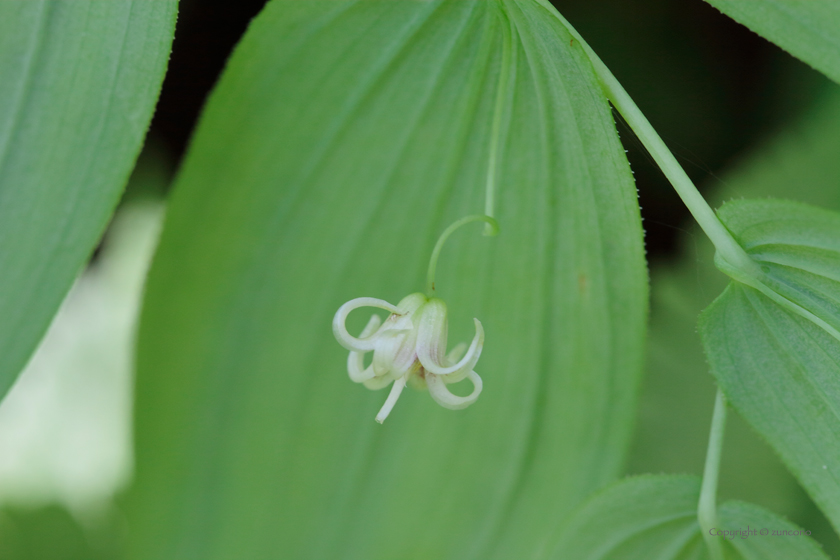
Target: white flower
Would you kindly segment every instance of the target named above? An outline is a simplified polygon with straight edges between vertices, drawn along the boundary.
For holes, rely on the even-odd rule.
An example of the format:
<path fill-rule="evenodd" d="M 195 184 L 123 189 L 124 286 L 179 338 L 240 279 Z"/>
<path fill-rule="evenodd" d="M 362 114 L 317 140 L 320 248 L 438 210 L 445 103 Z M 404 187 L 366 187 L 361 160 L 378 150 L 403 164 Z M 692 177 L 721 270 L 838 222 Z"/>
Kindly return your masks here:
<path fill-rule="evenodd" d="M 483 347 L 484 333 L 480 321 L 474 318 L 476 333 L 465 355 L 466 344 L 460 344 L 446 355 L 448 322 L 446 303 L 437 298 L 427 298 L 423 293 L 416 293 L 405 297 L 395 306 L 383 300 L 372 298 L 357 298 L 346 303 L 339 308 L 333 320 L 333 332 L 338 342 L 350 352 L 348 359 L 348 372 L 351 380 L 374 390 L 383 388 L 393 382 L 393 388 L 375 420 L 382 423 L 390 412 L 407 383 L 418 389 L 428 388 L 433 399 L 445 408 L 462 409 L 475 402 L 482 390 L 482 380 L 473 369 L 479 358 Z M 373 307 L 388 310 L 391 314 L 382 325 L 379 316 L 373 315 L 357 339 L 348 333 L 345 324 L 349 312 L 361 307 Z M 461 381 L 468 377 L 474 388 L 469 397 L 454 396 L 445 385 Z M 373 359 L 369 366 L 364 368 L 364 354 L 373 351 Z"/>

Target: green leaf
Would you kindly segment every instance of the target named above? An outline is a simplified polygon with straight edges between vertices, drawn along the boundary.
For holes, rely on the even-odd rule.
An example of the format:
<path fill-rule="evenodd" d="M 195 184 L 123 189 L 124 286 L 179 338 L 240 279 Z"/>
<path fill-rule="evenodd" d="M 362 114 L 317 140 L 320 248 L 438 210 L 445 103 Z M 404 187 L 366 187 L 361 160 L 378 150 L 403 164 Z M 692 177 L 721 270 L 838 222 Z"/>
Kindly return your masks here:
<path fill-rule="evenodd" d="M 660 472 L 701 473 L 716 387 L 709 382 L 709 367 L 697 330 L 697 317 L 726 287 L 729 279 L 713 266 L 714 247 L 695 225 L 682 236 L 680 257 L 673 261 L 656 263 L 651 270 L 651 314 L 647 355 L 647 372 L 640 397 L 637 434 L 629 461 L 629 473 Z M 840 210 L 840 157 L 840 89 L 832 86 L 820 102 L 771 138 L 752 149 L 703 192 L 714 205 L 733 198 L 772 196 L 795 196 L 805 202 Z M 793 521 L 813 531 L 814 537 L 826 547 L 831 557 L 837 557 L 840 543 L 828 523 L 763 438 L 738 415 L 729 415 L 718 491 L 722 499 L 738 498 L 790 516 Z"/>
<path fill-rule="evenodd" d="M 252 24 L 210 100 L 174 190 L 160 247 L 151 273 L 139 336 L 137 395 L 137 482 L 128 504 L 134 558 L 483 558 L 526 558 L 551 528 L 591 492 L 619 475 L 630 434 L 644 333 L 647 284 L 636 192 L 609 110 L 585 55 L 551 14 L 531 0 L 496 2 L 304 2 L 273 0 Z M 374 296 L 393 302 L 421 288 L 431 249 L 443 228 L 464 215 L 482 212 L 504 37 L 511 36 L 511 88 L 503 93 L 497 196 L 498 238 L 482 238 L 478 225 L 458 232 L 443 249 L 436 287 L 451 309 L 451 343 L 468 338 L 474 316 L 483 322 L 487 338 L 478 368 L 485 390 L 474 406 L 456 413 L 439 407 L 426 394 L 407 391 L 382 427 L 372 420 L 386 396 L 348 381 L 346 355 L 330 333 L 331 318 L 340 305 L 353 297 Z"/>
<path fill-rule="evenodd" d="M 840 84 L 840 4 L 835 0 L 767 0 L 755 1 L 733 0 L 705 0 L 722 12 L 774 43 Z"/>
<path fill-rule="evenodd" d="M 720 505 L 718 515 L 721 528 L 732 532 L 741 531 L 740 535 L 734 536 L 728 541 L 744 560 L 821 560 L 829 558 L 816 542 L 810 538 L 811 531 L 799 527 L 760 507 L 742 502 L 732 501 Z"/>
<path fill-rule="evenodd" d="M 700 481 L 697 477 L 670 475 L 644 475 L 623 480 L 598 494 L 585 503 L 565 526 L 559 538 L 545 558 L 588 560 L 620 559 L 625 560 L 660 560 L 705 558 L 705 546 L 697 521 L 697 504 L 699 499 Z"/>
<path fill-rule="evenodd" d="M 70 2 L 35 0 L 23 2 L 0 2 L 0 318 L 0 398 L 4 395 L 34 349 L 72 283 L 89 258 L 108 221 L 140 149 L 162 81 L 171 44 L 177 7 L 177 1 L 77 0 Z"/>
<path fill-rule="evenodd" d="M 770 443 L 838 530 L 840 522 L 840 394 L 836 381 L 840 375 L 840 343 L 832 329 L 840 325 L 840 215 L 797 203 L 767 200 L 730 203 L 721 209 L 720 216 L 750 255 L 759 262 L 764 273 L 764 283 L 777 293 L 802 307 L 817 318 L 810 320 L 781 306 L 759 291 L 735 282 L 703 313 L 700 325 L 706 351 L 713 371 L 733 405 Z"/>
<path fill-rule="evenodd" d="M 752 258 L 760 264 L 763 273 L 762 282 L 773 291 L 811 313 L 835 330 L 840 329 L 840 214 L 790 201 L 776 200 L 745 201 L 726 204 L 717 213 Z M 835 338 L 840 338 L 840 334 L 835 333 Z"/>
<path fill-rule="evenodd" d="M 681 257 L 675 262 L 659 263 L 652 268 L 652 308 L 649 332 L 647 373 L 640 400 L 637 438 L 630 456 L 629 472 L 701 472 L 715 390 L 708 377 L 709 369 L 697 331 L 697 317 L 726 287 L 728 279 L 713 266 L 714 247 L 695 226 L 682 238 Z M 840 177 L 840 160 L 836 156 L 840 145 L 840 88 L 832 87 L 820 102 L 769 140 L 754 148 L 704 192 L 711 203 L 718 204 L 724 199 L 767 196 L 796 196 L 810 203 L 840 210 L 840 189 L 835 188 Z M 838 540 L 829 524 L 782 464 L 777 455 L 739 415 L 729 415 L 719 490 L 722 498 L 743 499 L 778 512 L 787 512 L 795 522 L 814 531 L 814 536 L 836 556 Z"/>
<path fill-rule="evenodd" d="M 697 520 L 697 507 L 700 489 L 700 479 L 692 476 L 664 475 L 644 475 L 623 480 L 594 496 L 577 511 L 548 552 L 541 559 L 610 560 L 707 560 L 708 554 Z M 827 558 L 818 545 L 798 527 L 760 507 L 739 502 L 727 502 L 719 507 L 719 526 L 713 529 L 727 532 L 718 537 L 727 540 L 726 555 L 729 560 L 821 560 Z"/>

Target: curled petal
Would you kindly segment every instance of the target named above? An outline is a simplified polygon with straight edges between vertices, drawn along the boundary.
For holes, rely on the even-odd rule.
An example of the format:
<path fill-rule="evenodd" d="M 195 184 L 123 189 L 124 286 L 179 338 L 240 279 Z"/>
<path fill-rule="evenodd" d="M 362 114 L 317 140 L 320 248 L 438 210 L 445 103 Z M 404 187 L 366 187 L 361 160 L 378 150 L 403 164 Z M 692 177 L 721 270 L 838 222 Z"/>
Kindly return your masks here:
<path fill-rule="evenodd" d="M 415 293 L 407 296 L 401 300 L 397 305 L 404 315 L 409 315 L 414 313 L 418 309 L 427 303 L 429 300 L 423 293 Z"/>
<path fill-rule="evenodd" d="M 376 339 L 378 338 L 375 333 L 369 333 L 361 338 L 354 337 L 347 332 L 345 323 L 349 313 L 355 309 L 362 307 L 373 307 L 383 309 L 395 314 L 401 314 L 400 309 L 393 305 L 383 300 L 372 298 L 363 297 L 351 300 L 340 307 L 336 313 L 333 320 L 333 332 L 336 339 L 342 346 L 349 350 L 354 351 L 366 352 L 374 349 Z"/>
<path fill-rule="evenodd" d="M 364 338 L 368 337 L 374 333 L 378 329 L 381 324 L 381 318 L 377 315 L 372 315 L 368 323 L 365 327 L 360 334 L 360 338 Z"/>
<path fill-rule="evenodd" d="M 360 352 L 352 351 L 349 353 L 347 366 L 350 379 L 357 383 L 362 382 L 373 377 L 374 373 L 372 365 L 365 369 L 363 363 L 365 352 Z M 379 327 L 381 323 L 381 319 L 376 315 L 372 315 L 368 323 L 359 336 L 363 338 L 367 337 L 374 333 Z"/>
<path fill-rule="evenodd" d="M 397 371 L 394 367 L 397 356 L 401 354 L 401 349 L 405 342 L 409 332 L 405 330 L 385 330 L 376 340 L 372 365 L 377 376 L 381 376 L 392 372 L 396 377 Z"/>
<path fill-rule="evenodd" d="M 461 342 L 446 355 L 444 365 L 449 366 L 457 363 L 463 356 L 468 347 L 466 343 Z M 462 381 L 467 375 L 472 368 L 464 368 L 459 371 L 454 373 L 441 376 L 441 379 L 448 384 L 456 383 Z"/>
<path fill-rule="evenodd" d="M 372 365 L 364 369 L 363 362 L 364 353 L 360 352 L 350 351 L 348 358 L 347 366 L 349 376 L 352 381 L 358 383 L 365 381 L 374 377 L 374 371 Z"/>
<path fill-rule="evenodd" d="M 445 359 L 446 363 L 444 365 L 450 366 L 458 362 L 464 354 L 467 349 L 467 343 L 462 342 L 457 345 L 447 354 Z"/>
<path fill-rule="evenodd" d="M 367 380 L 363 381 L 363 385 L 367 388 L 371 390 L 379 390 L 386 387 L 390 384 L 395 381 L 395 378 L 389 375 L 378 377 L 375 376 Z"/>
<path fill-rule="evenodd" d="M 394 377 L 401 377 L 416 361 L 416 344 L 417 334 L 416 330 L 390 330 L 383 333 L 377 340 L 375 345 L 373 363 L 374 371 L 377 376 L 390 373 Z"/>
<path fill-rule="evenodd" d="M 432 298 L 423 308 L 417 320 L 418 340 L 418 357 L 424 365 L 422 356 L 426 356 L 432 363 L 443 365 L 446 350 L 448 325 L 447 316 L 447 306 L 443 301 L 437 298 Z"/>
<path fill-rule="evenodd" d="M 467 375 L 474 387 L 472 392 L 469 396 L 463 397 L 453 395 L 448 389 L 444 380 L 435 374 L 426 374 L 426 382 L 432 398 L 439 404 L 445 408 L 454 410 L 463 409 L 475 402 L 481 393 L 483 385 L 481 378 L 473 371 L 469 371 Z"/>
<path fill-rule="evenodd" d="M 404 376 L 395 381 L 391 391 L 386 401 L 374 420 L 381 424 L 386 419 L 399 397 L 406 384 L 407 378 Z"/>
<path fill-rule="evenodd" d="M 421 323 L 420 332 L 418 336 L 417 355 L 419 360 L 427 372 L 437 375 L 459 374 L 473 369 L 477 362 L 483 349 L 484 333 L 482 325 L 478 319 L 474 319 L 476 333 L 467 352 L 460 361 L 450 366 L 442 365 L 444 360 L 438 357 L 442 353 L 439 341 L 436 340 L 436 334 L 429 329 L 424 331 L 425 323 Z"/>

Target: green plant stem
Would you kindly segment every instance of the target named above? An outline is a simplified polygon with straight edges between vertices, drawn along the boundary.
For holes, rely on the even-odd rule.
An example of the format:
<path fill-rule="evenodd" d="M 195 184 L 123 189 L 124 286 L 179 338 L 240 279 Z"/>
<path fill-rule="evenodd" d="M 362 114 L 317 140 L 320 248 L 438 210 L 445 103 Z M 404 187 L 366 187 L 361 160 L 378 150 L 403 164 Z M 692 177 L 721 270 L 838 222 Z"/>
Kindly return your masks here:
<path fill-rule="evenodd" d="M 784 308 L 814 323 L 840 341 L 839 331 L 806 309 L 776 292 L 765 283 L 765 276 L 759 264 L 750 257 L 715 214 L 643 114 L 620 84 L 592 49 L 564 17 L 546 0 L 536 0 L 565 26 L 569 32 L 580 44 L 592 64 L 599 81 L 605 94 L 636 134 L 673 186 L 695 219 L 716 248 L 715 263 L 717 268 L 735 280 L 756 289 Z"/>
<path fill-rule="evenodd" d="M 496 236 L 499 231 L 498 222 L 494 219 L 495 203 L 495 193 L 497 180 L 498 156 L 505 103 L 508 93 L 512 64 L 512 40 L 509 22 L 505 19 L 503 23 L 503 33 L 502 56 L 491 130 L 487 173 L 485 187 L 485 215 L 468 215 L 458 220 L 445 229 L 439 238 L 431 255 L 427 273 L 427 296 L 433 297 L 435 289 L 435 277 L 438 259 L 443 246 L 446 241 L 453 232 L 462 226 L 475 221 L 482 221 L 486 223 L 484 231 L 484 236 Z"/>
<path fill-rule="evenodd" d="M 748 255 L 718 218 L 643 114 L 624 89 L 597 55 L 567 20 L 553 8 L 547 0 L 537 0 L 543 5 L 564 25 L 569 32 L 581 45 L 591 62 L 605 94 L 645 146 L 707 236 L 713 243 L 722 259 L 748 275 L 761 278 L 760 268 Z"/>
<path fill-rule="evenodd" d="M 712 420 L 697 514 L 699 524 L 708 548 L 711 560 L 724 560 L 721 538 L 711 534 L 710 530 L 719 528 L 717 515 L 716 498 L 726 419 L 726 402 L 722 391 L 718 387 Z"/>
<path fill-rule="evenodd" d="M 486 223 L 491 229 L 491 235 L 496 235 L 498 232 L 498 225 L 495 219 L 489 216 L 483 215 L 468 215 L 458 220 L 445 229 L 437 241 L 430 258 L 427 275 L 427 295 L 431 298 L 434 294 L 434 282 L 438 259 L 443 246 L 446 241 L 453 232 L 462 226 L 472 222 L 481 221 Z"/>
<path fill-rule="evenodd" d="M 500 142 L 502 122 L 506 98 L 508 93 L 512 62 L 512 42 L 510 25 L 506 18 L 503 22 L 503 39 L 501 64 L 495 102 L 493 119 L 491 127 L 490 144 L 487 175 L 485 189 L 485 216 L 495 217 L 495 194 L 497 178 L 498 158 L 498 153 Z M 493 226 L 489 223 L 485 226 L 484 235 L 495 235 Z M 495 228 L 496 233 L 499 228 Z"/>

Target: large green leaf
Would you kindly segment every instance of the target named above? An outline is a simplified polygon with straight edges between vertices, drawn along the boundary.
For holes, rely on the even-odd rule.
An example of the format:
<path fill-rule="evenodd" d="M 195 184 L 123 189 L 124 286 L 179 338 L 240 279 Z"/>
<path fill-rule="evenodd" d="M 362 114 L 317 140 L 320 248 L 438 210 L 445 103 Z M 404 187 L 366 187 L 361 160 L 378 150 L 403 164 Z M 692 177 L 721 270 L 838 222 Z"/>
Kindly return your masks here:
<path fill-rule="evenodd" d="M 708 554 L 697 520 L 700 480 L 691 476 L 659 475 L 644 475 L 623 480 L 593 497 L 578 510 L 563 530 L 556 543 L 541 558 L 562 560 L 707 560 Z M 827 558 L 818 545 L 798 527 L 759 507 L 739 502 L 727 502 L 719 507 L 719 526 L 709 529 L 727 542 L 726 555 L 729 560 L 819 560 Z"/>
<path fill-rule="evenodd" d="M 769 200 L 732 202 L 721 209 L 720 216 L 747 251 L 762 266 L 764 284 L 777 294 L 793 302 L 811 314 L 810 318 L 786 308 L 758 290 L 735 282 L 703 314 L 700 325 L 705 347 L 712 369 L 733 405 L 772 445 L 837 529 L 840 525 L 840 395 L 837 380 L 840 376 L 840 343 L 836 331 L 840 321 L 840 214 L 790 202 Z"/>
<path fill-rule="evenodd" d="M 140 149 L 162 81 L 172 40 L 178 1 L 108 0 L 32 0 L 0 3 L 0 318 L 0 397 L 4 395 L 34 349 L 77 274 L 81 271 L 105 228 Z"/>
<path fill-rule="evenodd" d="M 765 0 L 755 1 L 733 0 L 705 0 L 722 12 L 778 45 L 798 58 L 840 83 L 840 4 L 835 0 Z"/>
<path fill-rule="evenodd" d="M 595 495 L 576 512 L 574 516 L 565 526 L 558 540 L 544 555 L 545 559 L 605 560 L 610 559 L 635 560 L 660 560 L 705 558 L 705 546 L 697 521 L 697 507 L 701 480 L 692 476 L 660 475 L 643 475 L 624 480 Z"/>
<path fill-rule="evenodd" d="M 610 112 L 585 56 L 549 11 L 531 0 L 496 2 L 306 2 L 274 0 L 252 24 L 209 102 L 174 191 L 160 248 L 151 272 L 140 330 L 137 390 L 137 482 L 129 501 L 133 558 L 439 558 L 525 558 L 576 504 L 619 474 L 630 434 L 644 333 L 647 283 L 636 194 Z M 345 355 L 330 333 L 331 317 L 342 303 L 357 296 L 377 296 L 393 302 L 420 288 L 432 245 L 445 226 L 461 216 L 481 212 L 505 34 L 511 34 L 511 88 L 503 93 L 496 216 L 502 229 L 497 239 L 481 238 L 478 227 L 457 233 L 443 250 L 436 287 L 452 311 L 452 340 L 467 338 L 475 316 L 483 322 L 487 338 L 478 368 L 485 388 L 477 404 L 458 413 L 441 409 L 424 393 L 406 393 L 382 427 L 372 420 L 385 397 L 348 381 Z"/>

